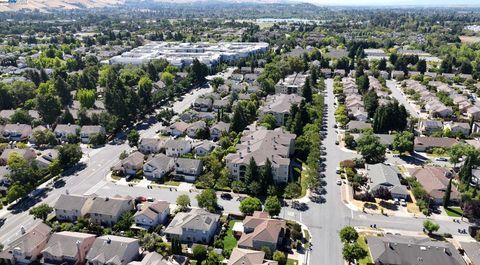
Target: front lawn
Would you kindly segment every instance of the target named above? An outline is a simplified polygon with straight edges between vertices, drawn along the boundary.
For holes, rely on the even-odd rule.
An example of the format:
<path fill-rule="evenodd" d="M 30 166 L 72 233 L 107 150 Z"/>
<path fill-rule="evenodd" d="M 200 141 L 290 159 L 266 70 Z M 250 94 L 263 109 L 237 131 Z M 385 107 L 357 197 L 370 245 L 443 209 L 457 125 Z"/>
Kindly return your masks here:
<path fill-rule="evenodd" d="M 289 259 L 288 258 L 286 265 L 298 265 L 298 261 L 297 260 Z"/>
<path fill-rule="evenodd" d="M 233 227 L 236 222 L 240 222 L 240 220 L 231 220 L 229 223 L 228 229 L 223 240 L 224 249 L 225 251 L 230 250 L 231 250 L 236 247 L 237 243 L 237 239 L 234 237 L 233 232 Z"/>
<path fill-rule="evenodd" d="M 367 256 L 364 258 L 358 261 L 360 265 L 365 265 L 373 263 L 369 253 L 369 249 L 367 243 L 366 244 L 366 239 L 364 235 L 359 235 L 357 242 L 362 248 L 363 249 L 367 252 Z"/>
<path fill-rule="evenodd" d="M 453 217 L 461 217 L 463 214 L 463 210 L 459 207 L 447 207 L 449 208 L 444 208 L 448 216 Z"/>
<path fill-rule="evenodd" d="M 164 184 L 164 185 L 175 186 L 179 186 L 180 184 L 180 182 L 171 180 L 170 181 L 166 181 Z"/>

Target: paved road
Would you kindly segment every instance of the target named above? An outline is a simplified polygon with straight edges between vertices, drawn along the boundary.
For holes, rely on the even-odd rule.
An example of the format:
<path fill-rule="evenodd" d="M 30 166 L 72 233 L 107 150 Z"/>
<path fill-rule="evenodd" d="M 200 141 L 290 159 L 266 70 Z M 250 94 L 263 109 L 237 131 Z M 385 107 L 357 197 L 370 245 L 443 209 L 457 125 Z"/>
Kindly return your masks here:
<path fill-rule="evenodd" d="M 85 168 L 73 175 L 64 177 L 65 185 L 59 188 L 53 188 L 45 193 L 43 197 L 39 198 L 37 204 L 44 203 L 52 205 L 56 202 L 60 195 L 67 192 L 71 194 L 92 194 L 100 191 L 99 195 L 110 196 L 118 194 L 122 195 L 149 194 L 147 189 L 137 188 L 138 192 L 124 192 L 120 186 L 115 186 L 114 184 L 106 182 L 105 177 L 112 166 L 119 162 L 119 154 L 126 150 L 131 149 L 127 144 L 120 145 L 110 145 L 97 149 L 84 149 L 84 155 L 82 159 L 85 161 Z M 0 219 L 6 220 L 0 227 L 0 242 L 5 245 L 7 244 L 19 234 L 20 226 L 28 227 L 34 222 L 33 217 L 28 214 L 28 211 L 20 212 L 15 214 L 4 209 L 0 213 Z M 193 101 L 200 96 L 211 91 L 211 87 L 196 90 L 191 94 L 186 95 L 183 100 L 174 104 L 172 109 L 177 113 L 181 113 L 190 107 Z M 153 137 L 157 129 L 161 128 L 161 123 L 155 123 L 148 128 L 140 131 L 141 137 Z M 175 202 L 175 199 L 168 201 Z M 103 188 L 107 190 L 100 190 Z"/>
<path fill-rule="evenodd" d="M 322 204 L 308 202 L 309 210 L 302 212 L 284 206 L 281 214 L 283 218 L 298 220 L 310 228 L 312 239 L 312 250 L 310 258 L 310 264 L 342 264 L 341 250 L 342 246 L 338 236 L 338 231 L 346 225 L 363 226 L 367 227 L 371 224 L 376 224 L 378 228 L 417 231 L 421 231 L 423 218 L 388 217 L 377 215 L 370 215 L 353 211 L 344 205 L 341 199 L 340 187 L 334 183 L 338 178 L 335 169 L 341 160 L 350 159 L 358 155 L 354 153 L 342 151 L 339 147 L 334 144 L 337 137 L 334 128 L 333 83 L 331 79 L 326 79 L 328 95 L 325 102 L 328 106 L 328 133 L 326 138 L 323 142 L 327 152 L 326 169 L 326 202 Z M 152 197 L 174 203 L 176 198 L 180 194 L 189 194 L 192 200 L 192 204 L 196 206 L 195 193 L 171 191 L 167 189 L 147 189 L 143 187 L 129 187 L 106 182 L 105 177 L 111 166 L 118 162 L 118 157 L 121 152 L 130 148 L 125 144 L 123 145 L 109 146 L 94 150 L 88 150 L 88 156 L 86 156 L 86 168 L 77 174 L 65 178 L 65 186 L 49 191 L 41 201 L 52 205 L 62 193 L 68 192 L 72 194 L 97 194 L 103 196 L 114 196 L 115 194 Z M 35 220 L 25 212 L 13 214 L 4 210 L 0 214 L 0 218 L 6 218 L 6 222 L 0 229 L 0 242 L 7 244 L 18 234 L 21 226 L 28 227 Z M 457 228 L 467 228 L 467 223 L 457 224 L 449 220 L 441 221 L 435 220 L 441 226 L 440 231 L 458 235 Z M 219 200 L 220 204 L 229 212 L 238 212 L 239 202 L 234 199 L 230 201 Z M 140 132 L 143 136 L 153 134 L 157 125 L 155 125 L 145 131 Z M 188 108 L 191 103 L 180 104 L 179 110 Z M 190 97 L 184 97 L 188 101 L 195 100 Z"/>
<path fill-rule="evenodd" d="M 400 90 L 396 85 L 397 84 L 395 80 L 387 80 L 386 83 L 387 87 L 391 90 L 392 94 L 391 94 L 399 103 L 403 104 L 412 117 L 419 118 L 419 115 L 417 111 L 407 100 Z"/>

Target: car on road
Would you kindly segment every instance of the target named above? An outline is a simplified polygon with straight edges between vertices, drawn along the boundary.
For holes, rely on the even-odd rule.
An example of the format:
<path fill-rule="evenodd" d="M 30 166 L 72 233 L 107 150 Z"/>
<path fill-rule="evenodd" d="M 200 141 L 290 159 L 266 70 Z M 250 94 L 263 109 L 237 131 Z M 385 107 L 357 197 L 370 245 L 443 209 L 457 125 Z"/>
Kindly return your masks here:
<path fill-rule="evenodd" d="M 341 173 L 341 169 L 342 168 L 338 167 L 336 169 L 336 174 L 340 174 Z"/>
<path fill-rule="evenodd" d="M 342 180 L 340 179 L 336 181 L 337 186 L 338 185 L 342 185 Z"/>
<path fill-rule="evenodd" d="M 446 162 L 449 160 L 447 158 L 443 157 L 439 157 L 434 160 L 442 162 Z"/>
<path fill-rule="evenodd" d="M 229 193 L 223 193 L 219 196 L 224 200 L 231 200 L 233 198 L 231 194 Z"/>

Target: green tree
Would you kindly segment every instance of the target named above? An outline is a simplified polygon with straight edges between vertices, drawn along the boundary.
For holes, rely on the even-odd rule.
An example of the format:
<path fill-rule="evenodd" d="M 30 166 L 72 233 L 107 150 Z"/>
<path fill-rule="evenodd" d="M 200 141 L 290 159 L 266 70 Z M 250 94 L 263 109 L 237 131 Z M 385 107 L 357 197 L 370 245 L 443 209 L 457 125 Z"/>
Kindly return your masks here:
<path fill-rule="evenodd" d="M 27 191 L 24 185 L 20 184 L 13 184 L 8 190 L 6 194 L 6 198 L 9 203 L 10 203 L 20 198 L 22 198 L 26 196 L 27 195 Z"/>
<path fill-rule="evenodd" d="M 276 196 L 268 196 L 265 202 L 265 207 L 264 211 L 268 212 L 270 216 L 277 216 L 280 214 L 281 208 L 281 204 L 279 200 Z"/>
<path fill-rule="evenodd" d="M 135 130 L 134 129 L 130 131 L 127 136 L 127 140 L 129 141 L 129 145 L 131 146 L 135 146 L 137 145 L 140 138 L 140 134 Z"/>
<path fill-rule="evenodd" d="M 210 251 L 208 254 L 207 259 L 202 262 L 202 265 L 218 265 L 222 264 L 221 262 L 223 259 L 223 257 L 217 254 L 213 251 Z"/>
<path fill-rule="evenodd" d="M 285 189 L 284 194 L 286 198 L 296 198 L 300 196 L 301 194 L 301 188 L 299 184 L 295 182 L 291 182 L 289 183 L 288 183 Z"/>
<path fill-rule="evenodd" d="M 262 209 L 262 205 L 261 201 L 257 198 L 253 197 L 249 197 L 245 199 L 240 203 L 239 209 L 243 214 L 247 215 L 251 215 L 256 211 L 261 211 Z"/>
<path fill-rule="evenodd" d="M 49 214 L 53 212 L 53 208 L 48 205 L 48 204 L 43 203 L 33 208 L 28 212 L 36 218 L 39 218 L 43 220 L 44 221 L 46 220 Z"/>
<path fill-rule="evenodd" d="M 182 253 L 182 248 L 180 240 L 175 237 L 174 236 L 171 240 L 171 248 L 172 254 L 179 255 L 183 254 Z"/>
<path fill-rule="evenodd" d="M 367 163 L 377 163 L 383 161 L 385 158 L 385 154 L 386 148 L 380 142 L 379 138 L 370 131 L 368 131 L 361 135 L 357 142 L 357 151 L 360 153 Z"/>
<path fill-rule="evenodd" d="M 259 170 L 256 162 L 254 158 L 252 157 L 251 157 L 244 176 L 246 185 L 250 185 L 251 182 L 258 179 L 259 174 Z"/>
<path fill-rule="evenodd" d="M 270 130 L 274 129 L 276 126 L 276 121 L 277 123 L 275 116 L 272 114 L 267 114 L 261 119 L 260 124 L 260 125 L 265 127 L 266 128 Z"/>
<path fill-rule="evenodd" d="M 57 95 L 59 96 L 60 100 L 62 106 L 66 106 L 71 102 L 72 98 L 72 96 L 68 87 L 68 85 L 65 81 L 61 76 L 57 76 L 55 79 L 54 84 L 54 88 L 56 92 Z"/>
<path fill-rule="evenodd" d="M 52 145 L 52 146 L 57 144 L 57 140 L 53 132 L 49 130 L 45 129 L 47 130 L 35 130 L 32 134 L 32 138 L 37 145 Z"/>
<path fill-rule="evenodd" d="M 96 97 L 96 91 L 93 89 L 79 89 L 78 91 L 77 89 L 76 96 L 77 100 L 79 101 L 82 107 L 82 108 L 89 109 L 93 107 L 95 103 Z"/>
<path fill-rule="evenodd" d="M 408 131 L 402 131 L 404 132 L 396 133 L 393 140 L 393 149 L 401 153 L 401 154 L 407 152 L 413 152 L 414 142 L 414 134 Z"/>
<path fill-rule="evenodd" d="M 202 264 L 202 263 L 207 257 L 207 250 L 204 246 L 200 245 L 195 245 L 192 250 L 194 259 L 196 260 L 198 264 Z"/>
<path fill-rule="evenodd" d="M 305 81 L 305 83 L 302 90 L 302 95 L 307 103 L 313 102 L 312 101 L 312 88 L 310 83 L 310 79 L 308 77 Z"/>
<path fill-rule="evenodd" d="M 423 223 L 423 227 L 426 232 L 430 235 L 435 232 L 439 230 L 440 226 L 438 224 L 434 223 L 433 222 L 429 220 L 425 220 Z"/>
<path fill-rule="evenodd" d="M 62 169 L 60 162 L 58 159 L 56 159 L 52 161 L 52 162 L 48 167 L 48 172 L 49 172 L 51 176 L 57 176 L 61 174 L 63 170 Z"/>
<path fill-rule="evenodd" d="M 223 85 L 224 83 L 224 79 L 221 77 L 216 77 L 214 78 L 209 82 L 211 86 L 212 86 L 215 91 L 219 88 L 219 86 Z"/>
<path fill-rule="evenodd" d="M 354 227 L 350 226 L 345 226 L 347 227 L 342 228 L 339 233 L 341 241 L 345 243 L 351 243 L 356 242 L 359 236 L 357 231 L 356 231 Z"/>
<path fill-rule="evenodd" d="M 469 185 L 470 182 L 472 177 L 472 172 L 473 162 L 471 156 L 467 156 L 464 163 L 460 169 L 459 174 L 460 180 L 461 180 L 463 184 Z"/>
<path fill-rule="evenodd" d="M 461 157 L 472 155 L 472 156 L 477 154 L 477 153 L 474 147 L 468 144 L 463 143 L 459 143 L 454 145 L 448 149 L 448 153 L 450 157 L 450 162 L 456 166 L 456 164 L 460 162 Z"/>
<path fill-rule="evenodd" d="M 371 90 L 366 93 L 365 94 L 363 98 L 365 110 L 367 111 L 368 117 L 373 117 L 375 113 L 375 112 L 379 105 L 377 93 L 373 90 Z"/>
<path fill-rule="evenodd" d="M 61 111 L 62 107 L 59 98 L 55 94 L 51 85 L 51 84 L 42 83 L 37 90 L 36 103 L 36 107 L 40 115 L 45 123 L 50 124 L 54 123 L 57 118 L 61 115 Z"/>
<path fill-rule="evenodd" d="M 350 243 L 344 244 L 342 252 L 342 254 L 345 260 L 350 264 L 367 256 L 368 254 L 359 244 L 355 242 L 356 243 Z"/>
<path fill-rule="evenodd" d="M 420 59 L 417 63 L 416 67 L 418 72 L 419 71 L 422 75 L 423 74 L 427 71 L 427 64 L 425 60 L 424 59 Z"/>
<path fill-rule="evenodd" d="M 286 255 L 282 252 L 278 250 L 276 250 L 273 254 L 273 260 L 278 262 L 278 265 L 285 265 L 287 264 L 287 260 Z"/>
<path fill-rule="evenodd" d="M 16 152 L 12 152 L 9 156 L 7 160 L 7 165 L 11 173 L 7 175 L 11 181 L 15 183 L 19 183 L 23 185 L 30 183 L 34 183 L 36 180 L 36 167 L 30 163 Z"/>
<path fill-rule="evenodd" d="M 208 74 L 208 67 L 197 59 L 195 58 L 192 63 L 191 67 L 189 69 L 188 74 L 192 79 L 193 83 L 199 84 L 205 82 L 205 78 Z"/>
<path fill-rule="evenodd" d="M 18 109 L 14 111 L 14 112 L 10 117 L 10 122 L 14 124 L 18 124 L 16 123 L 23 124 L 31 124 L 33 120 L 33 117 L 31 117 L 27 110 L 19 109 Z"/>
<path fill-rule="evenodd" d="M 152 106 L 152 91 L 153 87 L 152 80 L 146 76 L 142 76 L 138 82 L 138 96 L 140 100 L 140 108 L 144 111 L 145 111 L 149 110 Z M 170 75 L 172 74 L 167 73 Z"/>
<path fill-rule="evenodd" d="M 59 148 L 59 156 L 58 158 L 62 167 L 64 170 L 69 168 L 75 165 L 79 162 L 82 157 L 82 151 L 79 145 L 75 144 L 65 144 L 60 147 Z"/>
<path fill-rule="evenodd" d="M 218 208 L 217 197 L 215 191 L 212 189 L 206 189 L 196 196 L 196 197 L 198 204 L 199 207 L 204 208 L 211 212 L 216 212 L 214 211 Z"/>
<path fill-rule="evenodd" d="M 391 131 L 396 131 L 400 132 L 405 130 L 407 126 L 407 122 L 408 114 L 404 106 L 399 104 L 396 100 L 392 103 L 388 103 L 387 105 L 383 105 L 377 108 L 373 117 L 373 129 L 375 133 L 388 133 Z"/>
<path fill-rule="evenodd" d="M 166 86 L 171 86 L 173 83 L 175 77 L 172 73 L 168 72 L 163 72 L 161 75 L 161 81 L 163 81 L 164 82 Z"/>
<path fill-rule="evenodd" d="M 244 182 L 236 180 L 231 183 L 232 191 L 238 193 L 242 193 L 246 192 L 247 188 Z"/>
<path fill-rule="evenodd" d="M 272 164 L 270 160 L 270 159 L 267 158 L 264 166 L 262 167 L 261 172 L 261 178 L 262 176 L 261 183 L 264 191 L 265 190 L 269 187 L 269 186 L 274 184 L 272 168 Z"/>
<path fill-rule="evenodd" d="M 190 197 L 188 195 L 184 194 L 177 196 L 176 203 L 179 207 L 180 205 L 181 210 L 183 211 L 189 207 L 191 202 L 190 201 Z"/>
<path fill-rule="evenodd" d="M 446 189 L 444 194 L 443 201 L 443 205 L 446 209 L 449 206 L 450 202 L 451 193 L 452 189 L 452 184 L 453 176 L 449 181 Z"/>
<path fill-rule="evenodd" d="M 119 220 L 116 222 L 113 228 L 117 231 L 125 231 L 129 230 L 133 223 L 134 223 L 134 219 L 133 214 L 129 211 L 126 212 L 120 216 Z"/>

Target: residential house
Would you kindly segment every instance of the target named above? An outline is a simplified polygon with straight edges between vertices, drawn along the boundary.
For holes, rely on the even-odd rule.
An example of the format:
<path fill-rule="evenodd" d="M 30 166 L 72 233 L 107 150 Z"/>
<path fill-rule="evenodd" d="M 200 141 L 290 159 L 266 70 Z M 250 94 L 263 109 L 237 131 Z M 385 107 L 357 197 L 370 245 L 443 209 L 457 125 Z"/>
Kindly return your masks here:
<path fill-rule="evenodd" d="M 228 265 L 278 265 L 278 262 L 275 261 L 265 260 L 265 252 L 261 251 L 254 250 L 248 249 L 243 249 L 237 247 L 233 249 L 228 262 Z"/>
<path fill-rule="evenodd" d="M 86 257 L 89 265 L 126 265 L 130 262 L 136 260 L 139 255 L 139 251 L 140 247 L 138 239 L 110 235 L 106 235 L 97 238 L 94 242 Z"/>
<path fill-rule="evenodd" d="M 378 164 L 366 165 L 368 180 L 369 191 L 373 194 L 380 188 L 385 188 L 389 190 L 393 198 L 404 199 L 408 199 L 409 193 L 405 186 L 401 184 L 399 179 L 400 175 L 398 171 L 392 166 L 381 163 Z"/>
<path fill-rule="evenodd" d="M 215 144 L 211 142 L 207 141 L 203 141 L 198 144 L 194 146 L 194 153 L 199 156 L 204 156 L 210 153 L 215 148 Z"/>
<path fill-rule="evenodd" d="M 91 197 L 79 195 L 62 194 L 57 201 L 54 207 L 56 216 L 57 216 L 58 220 L 69 221 L 73 222 L 79 219 L 80 217 L 89 219 L 98 224 L 109 226 L 114 225 L 122 215 L 126 212 L 134 210 L 134 204 L 132 198 L 128 197 L 122 197 L 118 196 L 112 197 Z"/>
<path fill-rule="evenodd" d="M 441 121 L 435 120 L 423 120 L 419 122 L 419 129 L 421 133 L 426 135 L 430 135 L 434 132 L 441 131 L 443 130 L 443 124 Z"/>
<path fill-rule="evenodd" d="M 303 88 L 307 79 L 308 75 L 303 74 L 299 73 L 295 73 L 293 74 L 288 76 L 278 82 L 275 86 L 275 93 L 278 94 L 293 94 L 302 95 Z"/>
<path fill-rule="evenodd" d="M 173 136 L 180 136 L 184 135 L 189 125 L 189 124 L 182 121 L 178 121 L 180 122 L 176 122 L 169 127 L 167 131 L 167 133 Z"/>
<path fill-rule="evenodd" d="M 220 121 L 221 122 L 218 122 L 212 126 L 210 128 L 210 139 L 215 141 L 216 140 L 220 139 L 221 135 L 225 132 L 228 133 L 229 131 L 230 125 L 231 124 Z"/>
<path fill-rule="evenodd" d="M 26 148 L 24 149 L 20 148 L 16 148 L 12 149 L 8 148 L 10 149 L 5 149 L 0 156 L 0 165 L 4 167 L 7 163 L 9 157 L 14 153 L 18 155 L 24 159 L 28 161 L 30 161 L 34 160 L 37 156 L 34 150 L 30 148 Z"/>
<path fill-rule="evenodd" d="M 198 132 L 202 130 L 208 130 L 207 126 L 205 122 L 205 121 L 200 120 L 190 124 L 187 128 L 186 133 L 190 138 L 196 139 L 197 137 Z"/>
<path fill-rule="evenodd" d="M 192 146 L 190 142 L 185 140 L 167 140 L 165 144 L 165 152 L 167 156 L 174 157 L 178 157 L 184 154 L 190 153 L 192 149 Z"/>
<path fill-rule="evenodd" d="M 414 150 L 418 152 L 428 152 L 432 150 L 434 148 L 449 148 L 459 142 L 455 139 L 454 138 L 438 137 L 415 137 L 414 142 Z"/>
<path fill-rule="evenodd" d="M 291 173 L 290 158 L 294 151 L 294 144 L 296 135 L 287 132 L 280 128 L 273 130 L 267 130 L 261 126 L 252 125 L 249 129 L 244 131 L 240 140 L 240 143 L 236 145 L 236 152 L 229 154 L 225 157 L 227 167 L 231 175 L 238 179 L 243 179 L 250 160 L 253 158 L 258 166 L 265 166 L 268 159 L 271 163 L 273 178 L 276 183 L 287 183 Z"/>
<path fill-rule="evenodd" d="M 203 170 L 203 164 L 202 160 L 194 159 L 182 158 L 178 158 L 175 160 L 174 167 L 174 174 L 176 177 L 180 177 L 182 178 L 186 181 L 193 182 L 200 176 Z"/>
<path fill-rule="evenodd" d="M 290 109 L 292 105 L 299 105 L 304 98 L 295 94 L 276 94 L 272 95 L 268 95 L 264 104 L 264 105 L 259 108 L 259 119 L 261 120 L 266 114 L 271 114 L 275 117 L 276 121 L 276 126 L 283 126 L 287 120 L 290 114 Z"/>
<path fill-rule="evenodd" d="M 213 105 L 213 103 L 212 99 L 208 98 L 197 98 L 192 105 L 193 109 L 197 111 L 206 112 L 211 110 Z"/>
<path fill-rule="evenodd" d="M 475 121 L 479 121 L 480 119 L 480 108 L 476 107 L 477 106 L 473 106 L 469 108 L 466 111 L 467 116 L 470 120 L 472 117 Z"/>
<path fill-rule="evenodd" d="M 228 100 L 222 99 L 224 100 L 219 99 L 214 101 L 212 106 L 214 111 L 218 111 L 223 109 L 224 110 L 228 109 L 230 106 L 230 101 Z"/>
<path fill-rule="evenodd" d="M 159 153 L 164 147 L 165 141 L 162 140 L 158 138 L 141 138 L 138 144 L 138 150 L 144 154 Z"/>
<path fill-rule="evenodd" d="M 30 125 L 24 124 L 6 124 L 3 128 L 3 132 L 2 134 L 3 138 L 4 138 L 10 141 L 23 141 L 28 140 L 30 136 L 32 131 L 32 127 Z"/>
<path fill-rule="evenodd" d="M 46 246 L 51 234 L 52 229 L 47 225 L 41 222 L 37 222 L 33 225 L 27 229 L 22 226 L 20 228 L 20 235 L 8 244 L 7 248 L 3 250 L 0 254 L 0 263 L 5 264 L 29 264 L 32 262 L 37 261 L 42 251 Z"/>
<path fill-rule="evenodd" d="M 81 142 L 86 144 L 90 142 L 91 137 L 95 135 L 102 135 L 104 138 L 106 134 L 106 131 L 104 127 L 97 125 L 83 125 L 80 131 L 80 136 Z"/>
<path fill-rule="evenodd" d="M 56 149 L 48 149 L 41 152 L 41 155 L 36 158 L 36 163 L 39 168 L 48 168 L 53 161 L 59 157 L 59 151 Z"/>
<path fill-rule="evenodd" d="M 435 241 L 425 237 L 409 237 L 390 234 L 387 234 L 383 236 L 367 236 L 366 240 L 372 260 L 373 264 L 378 265 L 388 264 L 393 265 L 418 264 L 452 265 L 465 265 L 466 263 L 453 245 L 447 242 L 441 241 Z"/>
<path fill-rule="evenodd" d="M 88 198 L 88 197 L 81 195 L 61 194 L 59 198 L 56 202 L 54 206 L 55 213 L 57 221 L 63 221 L 74 222 L 78 220 L 79 218 L 83 217 L 82 210 L 83 207 Z"/>
<path fill-rule="evenodd" d="M 164 232 L 168 239 L 176 238 L 185 243 L 196 243 L 207 244 L 212 241 L 213 237 L 216 233 L 219 226 L 218 221 L 220 217 L 218 214 L 214 214 L 202 209 L 193 209 L 189 212 L 180 212 L 176 214 L 174 218 L 166 228 Z"/>
<path fill-rule="evenodd" d="M 62 232 L 54 233 L 50 238 L 46 247 L 42 252 L 44 264 L 85 264 L 87 254 L 94 242 L 96 237 L 94 234 L 81 233 L 77 232 L 64 231 Z"/>
<path fill-rule="evenodd" d="M 129 265 L 185 265 L 189 264 L 189 260 L 187 257 L 179 255 L 173 255 L 169 257 L 164 257 L 156 252 L 150 252 L 145 255 L 141 261 L 133 261 L 128 264 Z"/>
<path fill-rule="evenodd" d="M 363 121 L 360 121 L 352 120 L 348 122 L 346 126 L 347 130 L 347 131 L 352 132 L 361 131 L 367 129 L 372 129 L 372 125 L 371 123 L 367 123 Z"/>
<path fill-rule="evenodd" d="M 268 247 L 272 252 L 276 250 L 282 244 L 285 233 L 286 223 L 284 220 L 276 219 L 271 219 L 268 213 L 256 211 L 252 216 L 247 216 L 243 222 L 244 232 L 238 241 L 238 247 L 246 248 L 251 249 L 261 250 L 262 247 Z"/>
<path fill-rule="evenodd" d="M 143 169 L 144 159 L 144 154 L 140 153 L 141 152 L 136 151 L 127 157 L 122 160 L 121 161 L 121 167 L 122 169 L 124 174 L 129 175 L 136 175 L 139 170 Z"/>
<path fill-rule="evenodd" d="M 79 134 L 81 128 L 80 127 L 80 126 L 73 124 L 58 124 L 55 128 L 54 132 L 57 139 L 58 139 L 62 141 L 68 141 L 68 137 L 69 135 L 76 136 Z"/>
<path fill-rule="evenodd" d="M 446 122 L 444 125 L 444 129 L 447 129 L 451 131 L 452 135 L 456 135 L 461 134 L 464 136 L 466 136 L 470 134 L 470 128 L 471 130 L 469 123 L 459 122 Z"/>
<path fill-rule="evenodd" d="M 144 164 L 143 169 L 144 174 L 147 178 L 152 179 L 160 179 L 173 170 L 174 166 L 174 159 L 163 154 L 159 154 L 152 157 Z"/>
<path fill-rule="evenodd" d="M 415 177 L 432 199 L 434 203 L 438 204 L 442 204 L 445 192 L 447 188 L 448 183 L 453 176 L 448 168 L 440 167 L 428 166 L 423 167 L 408 168 L 408 172 L 410 176 Z M 460 198 L 460 194 L 453 184 L 450 195 L 451 202 L 457 202 Z"/>
<path fill-rule="evenodd" d="M 137 226 L 152 228 L 160 224 L 165 224 L 167 218 L 170 213 L 169 203 L 165 201 L 156 201 L 152 202 L 145 202 L 140 205 L 138 211 L 134 214 L 134 219 Z"/>

